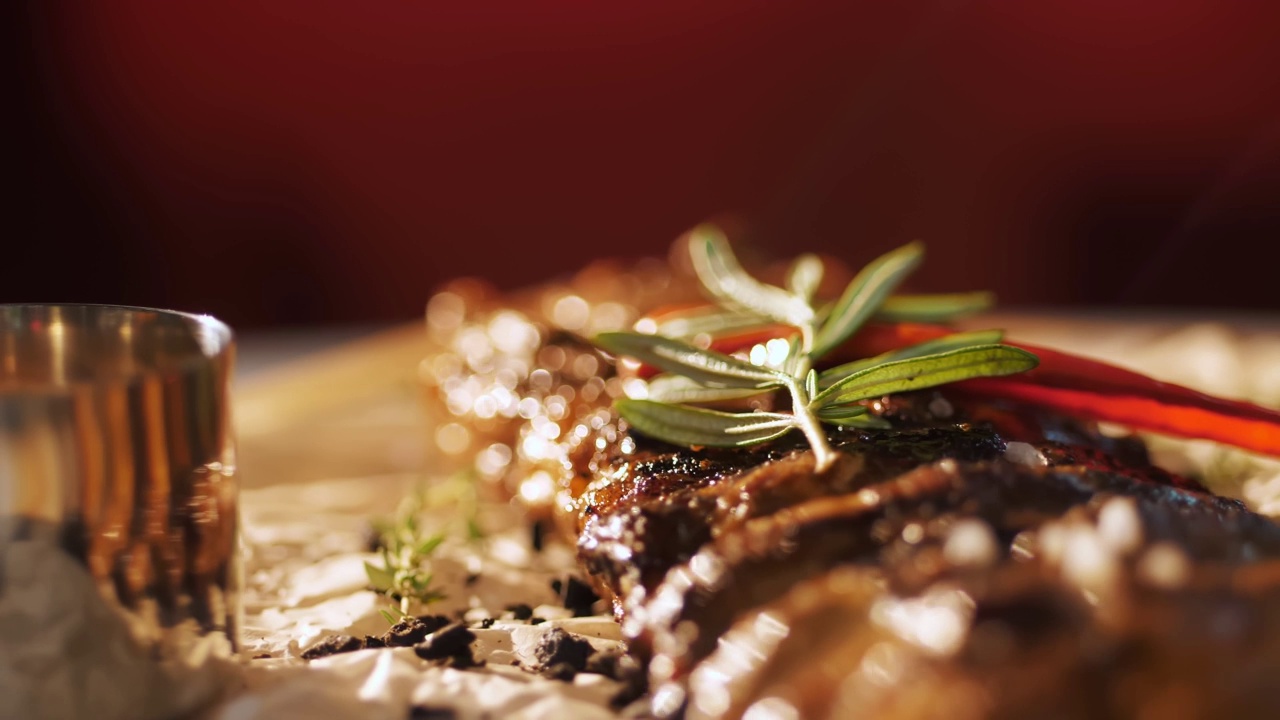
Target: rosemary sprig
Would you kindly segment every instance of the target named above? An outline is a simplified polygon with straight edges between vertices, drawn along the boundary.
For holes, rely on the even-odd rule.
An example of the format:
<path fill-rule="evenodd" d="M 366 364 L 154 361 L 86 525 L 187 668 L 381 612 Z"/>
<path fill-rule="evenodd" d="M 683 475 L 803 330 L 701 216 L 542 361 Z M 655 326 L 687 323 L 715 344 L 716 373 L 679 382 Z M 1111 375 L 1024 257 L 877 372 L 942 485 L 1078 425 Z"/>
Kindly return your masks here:
<path fill-rule="evenodd" d="M 692 233 L 688 247 L 693 266 L 706 292 L 720 304 L 718 308 L 687 313 L 655 324 L 656 333 L 614 332 L 597 335 L 594 343 L 612 354 L 634 358 L 666 372 L 650 381 L 646 397 L 620 400 L 616 406 L 621 416 L 642 433 L 673 443 L 694 446 L 744 446 L 768 441 L 797 428 L 813 448 L 818 472 L 831 467 L 837 456 L 828 442 L 824 424 L 872 429 L 885 427 L 884 420 L 868 415 L 863 400 L 979 377 L 1008 375 L 1036 367 L 1035 355 L 1001 343 L 1000 331 L 960 333 L 879 356 L 816 371 L 816 362 L 846 341 L 872 317 L 936 322 L 983 309 L 992 303 L 987 293 L 926 296 L 892 296 L 894 290 L 923 260 L 923 245 L 914 242 L 879 257 L 855 276 L 834 304 L 815 305 L 815 296 L 825 271 L 821 259 L 809 253 L 798 258 L 789 269 L 784 288 L 765 284 L 745 273 L 719 230 L 705 225 Z M 694 338 L 770 327 L 780 328 L 763 357 L 743 359 L 693 345 Z M 791 401 L 788 412 L 725 412 L 694 405 L 784 391 Z M 774 348 L 782 350 L 782 357 L 772 357 Z"/>

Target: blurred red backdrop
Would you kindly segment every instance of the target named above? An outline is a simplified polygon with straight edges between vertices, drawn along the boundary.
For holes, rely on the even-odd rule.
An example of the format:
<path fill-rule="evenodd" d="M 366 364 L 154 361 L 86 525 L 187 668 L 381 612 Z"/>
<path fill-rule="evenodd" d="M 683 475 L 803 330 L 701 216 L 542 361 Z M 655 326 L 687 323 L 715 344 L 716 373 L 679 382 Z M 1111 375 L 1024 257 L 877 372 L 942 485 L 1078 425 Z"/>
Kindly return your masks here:
<path fill-rule="evenodd" d="M 997 289 L 1006 304 L 1190 305 L 1280 310 L 1275 281 L 1280 233 L 1280 3 L 1052 1 L 1040 2 L 501 2 L 472 3 L 309 1 L 186 3 L 117 1 L 15 4 L 20 187 L 0 272 L 0 299 L 118 302 L 213 312 L 238 325 L 381 320 L 418 316 L 431 287 L 456 274 L 480 274 L 508 287 L 539 281 L 598 255 L 662 254 L 676 234 L 707 217 L 732 212 L 760 246 L 781 254 L 812 247 L 860 262 L 909 239 L 924 238 L 931 254 L 915 285 L 928 290 Z"/>

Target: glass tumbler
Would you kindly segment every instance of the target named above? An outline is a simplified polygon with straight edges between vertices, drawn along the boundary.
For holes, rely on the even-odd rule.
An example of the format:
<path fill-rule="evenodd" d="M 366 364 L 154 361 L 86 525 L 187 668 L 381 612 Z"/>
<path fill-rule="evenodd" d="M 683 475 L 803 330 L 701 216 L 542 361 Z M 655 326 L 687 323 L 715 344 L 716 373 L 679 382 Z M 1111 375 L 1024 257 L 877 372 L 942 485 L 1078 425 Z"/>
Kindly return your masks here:
<path fill-rule="evenodd" d="M 0 718 L 167 718 L 184 716 L 216 697 L 234 674 L 240 608 L 235 461 L 228 395 L 235 350 L 231 330 L 211 317 L 137 308 L 90 305 L 0 305 Z"/>

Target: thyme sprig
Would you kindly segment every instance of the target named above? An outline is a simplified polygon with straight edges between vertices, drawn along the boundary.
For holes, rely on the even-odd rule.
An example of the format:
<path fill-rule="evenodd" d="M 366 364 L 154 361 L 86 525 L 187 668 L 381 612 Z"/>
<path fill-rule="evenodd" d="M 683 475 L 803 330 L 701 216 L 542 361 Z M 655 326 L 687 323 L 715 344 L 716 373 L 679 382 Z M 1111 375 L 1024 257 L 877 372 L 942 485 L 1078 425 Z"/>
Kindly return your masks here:
<path fill-rule="evenodd" d="M 646 396 L 617 400 L 616 407 L 621 416 L 642 433 L 672 443 L 693 446 L 745 446 L 769 441 L 798 428 L 814 450 L 817 471 L 828 469 L 837 459 L 822 425 L 884 428 L 884 420 L 869 415 L 862 400 L 974 378 L 1008 375 L 1031 369 L 1038 363 L 1034 354 L 1001 343 L 1000 331 L 962 333 L 819 371 L 816 363 L 846 341 L 871 318 L 939 321 L 988 307 L 992 299 L 986 293 L 928 296 L 893 296 L 894 289 L 923 261 L 923 246 L 916 241 L 879 257 L 856 275 L 834 303 L 819 305 L 815 299 L 826 267 L 816 255 L 803 254 L 789 267 L 784 288 L 764 283 L 745 273 L 722 234 L 712 226 L 701 226 L 691 234 L 688 247 L 693 266 L 706 293 L 718 303 L 717 309 L 688 314 L 656 325 L 657 333 L 613 332 L 596 335 L 595 344 L 611 353 L 636 359 L 665 372 L 649 382 Z M 739 358 L 694 345 L 693 338 L 778 326 L 795 329 L 768 340 L 760 357 Z M 788 412 L 728 412 L 698 406 L 770 392 L 783 392 L 791 399 Z"/>
<path fill-rule="evenodd" d="M 371 587 L 391 600 L 398 616 L 408 615 L 415 602 L 426 605 L 445 598 L 444 592 L 433 585 L 434 576 L 430 569 L 430 558 L 446 538 L 446 532 L 430 532 L 422 525 L 422 514 L 427 501 L 426 492 L 420 489 L 402 500 L 392 518 L 375 523 L 381 558 L 381 566 L 365 561 L 364 566 Z M 388 623 L 394 623 L 397 617 L 385 610 L 381 612 Z"/>

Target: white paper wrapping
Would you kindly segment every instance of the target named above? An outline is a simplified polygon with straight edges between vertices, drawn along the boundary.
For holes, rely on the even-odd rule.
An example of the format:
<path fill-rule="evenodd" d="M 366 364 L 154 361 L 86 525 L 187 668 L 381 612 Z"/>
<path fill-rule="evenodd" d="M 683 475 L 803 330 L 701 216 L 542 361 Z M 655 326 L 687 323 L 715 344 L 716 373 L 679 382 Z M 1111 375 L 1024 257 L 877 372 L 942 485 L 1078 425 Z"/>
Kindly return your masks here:
<path fill-rule="evenodd" d="M 241 667 L 228 658 L 230 647 L 223 636 L 197 636 L 194 624 L 172 628 L 161 644 L 149 649 L 155 639 L 141 636 L 142 626 L 103 598 L 83 565 L 46 538 L 0 542 L 0 638 L 6 639 L 0 650 L 0 720 L 76 720 L 93 717 L 103 720 L 157 720 L 185 716 L 236 683 Z"/>
<path fill-rule="evenodd" d="M 572 618 L 560 605 L 549 583 L 574 569 L 570 548 L 551 544 L 541 554 L 530 551 L 524 523 L 512 522 L 508 532 L 487 538 L 481 545 L 447 541 L 437 552 L 431 569 L 449 597 L 429 608 L 430 613 L 500 616 L 507 604 L 526 603 L 548 621 L 535 625 L 498 619 L 490 629 L 474 629 L 473 655 L 487 665 L 467 670 L 441 667 L 417 658 L 411 648 L 370 649 L 309 661 L 300 660 L 302 651 L 332 634 L 378 635 L 389 627 L 379 611 L 388 607 L 387 599 L 368 590 L 363 563 L 379 557 L 363 551 L 364 530 L 370 518 L 390 513 L 416 477 L 388 476 L 246 491 L 242 497 L 247 579 L 244 654 L 254 658 L 243 669 L 240 689 L 201 715 L 209 720 L 355 720 L 408 718 L 411 708 L 453 710 L 458 718 L 524 718 L 528 720 L 617 717 L 608 704 L 622 684 L 600 675 L 582 672 L 571 683 L 547 679 L 525 669 L 535 667 L 534 649 L 546 631 L 556 626 L 586 638 L 597 649 L 624 649 L 617 624 L 609 617 Z"/>

